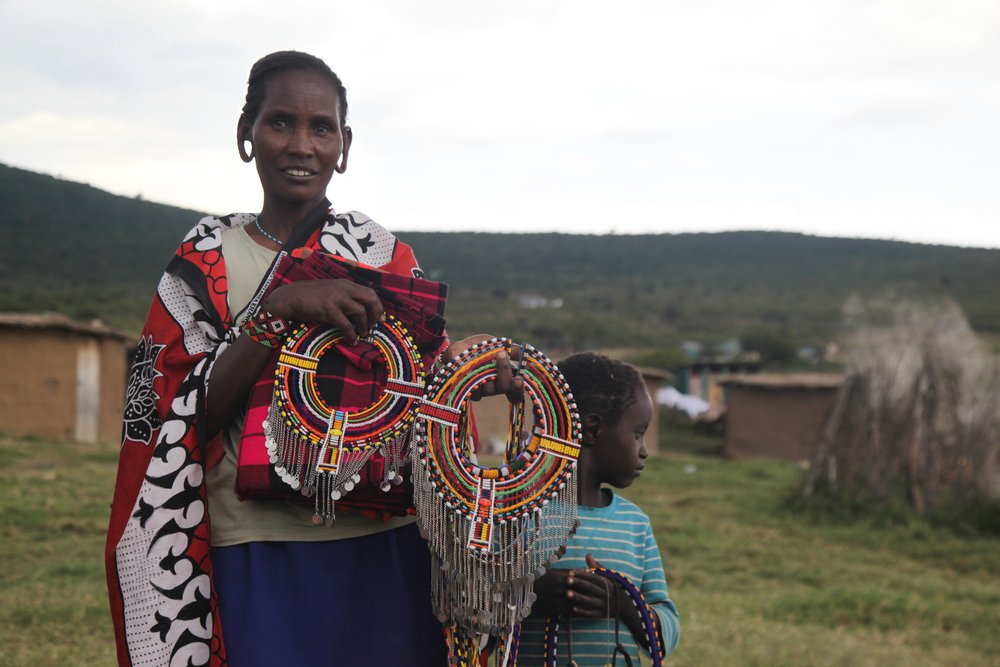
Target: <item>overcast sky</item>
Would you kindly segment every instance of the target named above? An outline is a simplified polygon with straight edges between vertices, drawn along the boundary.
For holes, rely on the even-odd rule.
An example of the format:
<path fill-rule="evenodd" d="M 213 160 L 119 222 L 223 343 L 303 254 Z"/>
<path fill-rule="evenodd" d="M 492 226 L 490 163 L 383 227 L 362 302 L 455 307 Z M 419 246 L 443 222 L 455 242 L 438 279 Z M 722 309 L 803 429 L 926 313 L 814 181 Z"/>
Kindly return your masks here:
<path fill-rule="evenodd" d="M 234 132 L 251 64 L 269 51 L 293 48 L 323 57 L 346 83 L 355 138 L 347 175 L 335 177 L 329 194 L 338 210 L 360 209 L 393 230 L 474 230 L 618 233 L 762 229 L 1000 248 L 1000 3 L 996 0 L 696 0 L 607 0 L 239 1 L 0 0 L 0 162 L 88 183 L 113 192 L 214 213 L 260 209 L 261 195 L 253 166 L 239 161 Z"/>

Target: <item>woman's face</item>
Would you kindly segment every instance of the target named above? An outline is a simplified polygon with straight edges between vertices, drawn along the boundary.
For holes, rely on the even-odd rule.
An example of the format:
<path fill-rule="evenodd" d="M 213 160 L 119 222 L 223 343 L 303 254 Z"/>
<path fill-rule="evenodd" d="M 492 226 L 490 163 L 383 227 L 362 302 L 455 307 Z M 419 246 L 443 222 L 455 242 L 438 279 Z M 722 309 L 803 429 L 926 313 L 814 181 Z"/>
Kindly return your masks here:
<path fill-rule="evenodd" d="M 328 184 L 342 155 L 345 159 L 350 146 L 350 133 L 341 125 L 338 92 L 322 74 L 304 69 L 293 69 L 273 75 L 266 83 L 266 93 L 256 118 L 250 127 L 241 126 L 241 139 L 248 138 L 252 141 L 254 158 L 266 201 L 270 198 L 296 204 L 315 205 L 325 197 Z"/>

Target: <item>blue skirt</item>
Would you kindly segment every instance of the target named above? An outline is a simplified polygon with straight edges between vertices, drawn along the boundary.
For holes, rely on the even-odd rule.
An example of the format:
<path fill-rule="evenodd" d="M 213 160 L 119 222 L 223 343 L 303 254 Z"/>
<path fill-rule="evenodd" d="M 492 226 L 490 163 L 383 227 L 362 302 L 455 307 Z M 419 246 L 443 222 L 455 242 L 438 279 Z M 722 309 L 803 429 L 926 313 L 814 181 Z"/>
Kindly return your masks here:
<path fill-rule="evenodd" d="M 315 542 L 259 542 L 212 548 L 213 572 L 229 667 L 275 667 L 281 665 L 308 665 L 318 667 L 352 667 L 407 664 L 417 667 L 443 667 L 448 662 L 441 625 L 433 615 L 430 600 L 430 555 L 414 524 L 355 539 Z"/>

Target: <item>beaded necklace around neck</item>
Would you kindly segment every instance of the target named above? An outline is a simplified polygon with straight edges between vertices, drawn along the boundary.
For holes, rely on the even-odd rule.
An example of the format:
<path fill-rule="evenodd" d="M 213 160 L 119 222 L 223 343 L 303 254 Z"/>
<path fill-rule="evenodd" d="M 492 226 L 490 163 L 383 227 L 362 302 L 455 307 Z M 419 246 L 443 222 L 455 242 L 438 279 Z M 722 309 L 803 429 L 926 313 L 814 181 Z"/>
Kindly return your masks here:
<path fill-rule="evenodd" d="M 256 227 L 260 233 L 268 239 L 280 246 L 283 246 L 284 242 L 265 231 L 260 223 L 260 216 L 255 214 L 255 223 Z"/>

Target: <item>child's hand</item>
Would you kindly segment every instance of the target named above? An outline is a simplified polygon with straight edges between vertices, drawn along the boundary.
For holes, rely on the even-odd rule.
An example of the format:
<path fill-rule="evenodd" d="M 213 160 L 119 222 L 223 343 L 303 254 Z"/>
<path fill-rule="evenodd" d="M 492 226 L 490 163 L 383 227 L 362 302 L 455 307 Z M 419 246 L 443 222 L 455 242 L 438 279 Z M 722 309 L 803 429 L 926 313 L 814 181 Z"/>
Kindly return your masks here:
<path fill-rule="evenodd" d="M 534 582 L 533 590 L 537 598 L 532 611 L 548 617 L 571 614 L 571 598 L 567 597 L 568 588 L 566 583 L 572 570 L 562 569 L 550 569 Z"/>
<path fill-rule="evenodd" d="M 601 566 L 589 552 L 586 556 L 586 561 L 589 569 L 571 570 L 567 583 L 567 598 L 571 600 L 570 611 L 572 616 L 587 618 L 612 618 L 616 609 L 615 598 L 620 589 L 614 582 L 596 574 L 592 570 Z"/>
<path fill-rule="evenodd" d="M 611 584 L 609 596 L 616 596 L 617 600 L 612 597 L 607 601 L 613 605 L 608 617 L 617 614 L 617 618 L 624 622 L 637 642 L 647 650 L 649 649 L 647 636 L 640 616 L 628 593 L 616 583 L 612 583 L 610 580 L 600 577 L 601 581 Z M 589 568 L 594 569 L 603 567 L 589 552 L 585 557 Z M 659 630 L 659 620 L 654 613 L 654 622 Z"/>
<path fill-rule="evenodd" d="M 584 568 L 571 570 L 567 569 L 551 569 L 543 576 L 536 580 L 533 589 L 537 597 L 533 611 L 546 616 L 568 616 L 590 618 L 604 618 L 614 611 L 613 601 L 610 597 L 619 589 L 612 581 L 603 578 Z"/>
<path fill-rule="evenodd" d="M 533 589 L 537 598 L 532 610 L 544 616 L 568 616 L 595 618 L 604 617 L 608 608 L 606 590 L 616 588 L 610 581 L 606 587 L 605 580 L 585 569 L 572 570 L 562 569 L 552 569 L 536 580 Z"/>

